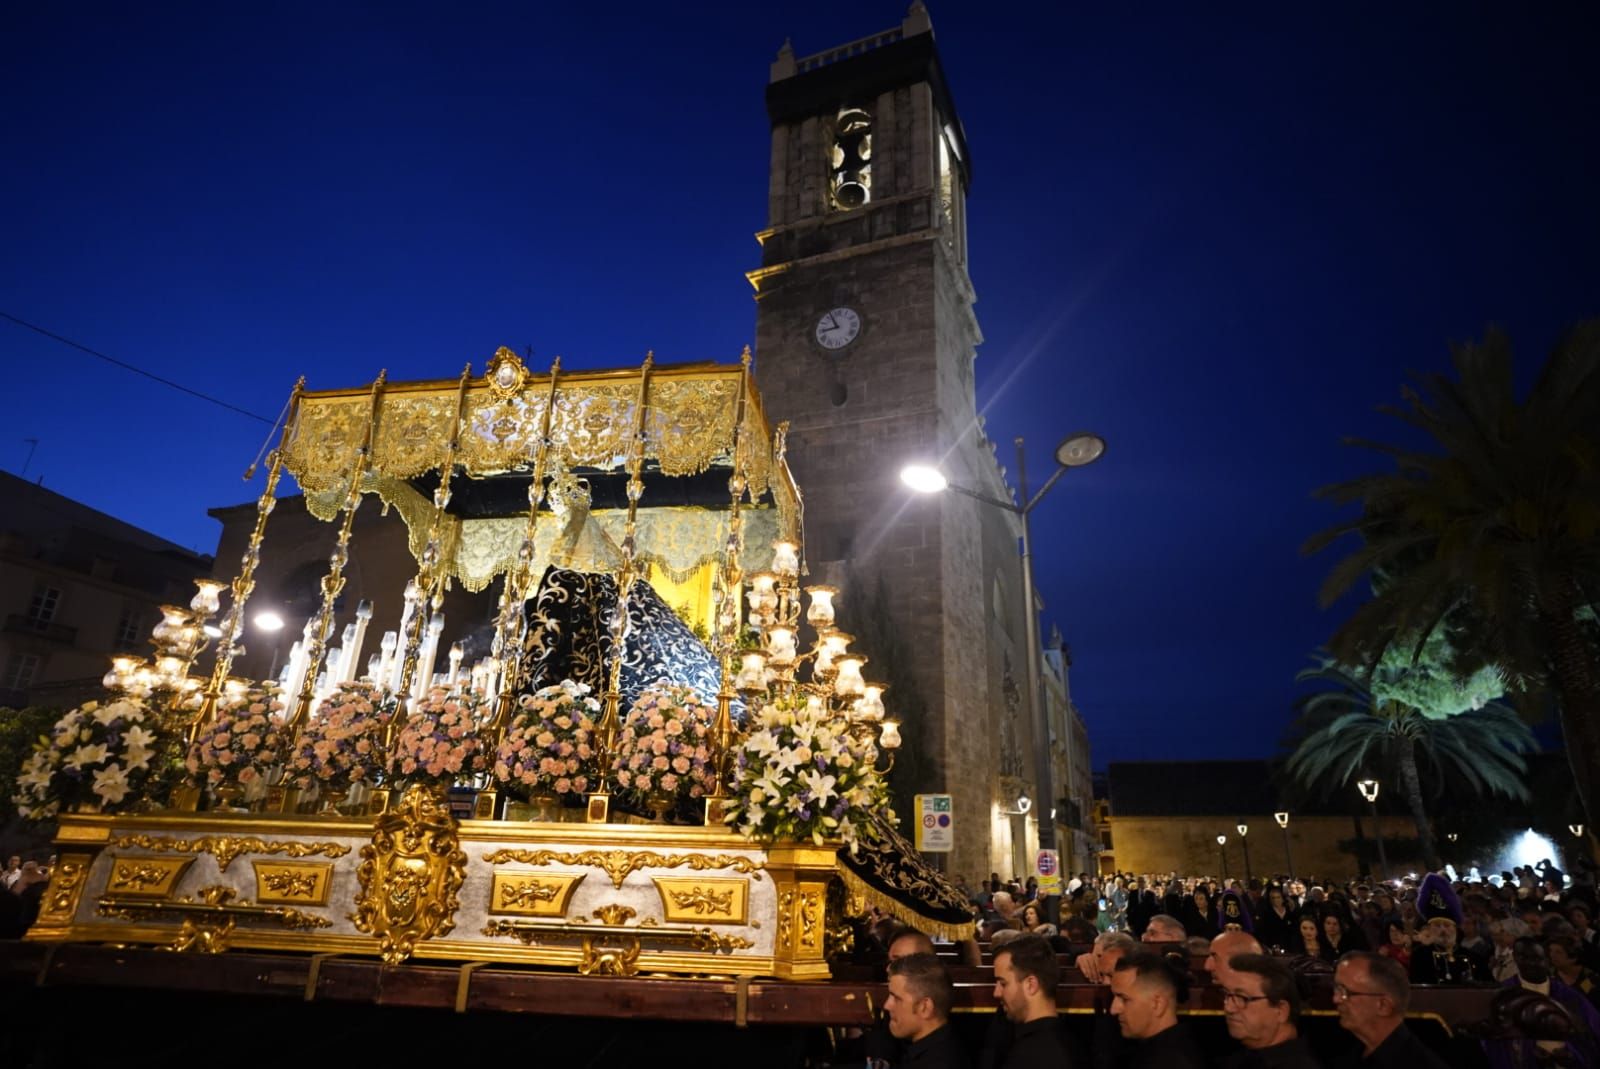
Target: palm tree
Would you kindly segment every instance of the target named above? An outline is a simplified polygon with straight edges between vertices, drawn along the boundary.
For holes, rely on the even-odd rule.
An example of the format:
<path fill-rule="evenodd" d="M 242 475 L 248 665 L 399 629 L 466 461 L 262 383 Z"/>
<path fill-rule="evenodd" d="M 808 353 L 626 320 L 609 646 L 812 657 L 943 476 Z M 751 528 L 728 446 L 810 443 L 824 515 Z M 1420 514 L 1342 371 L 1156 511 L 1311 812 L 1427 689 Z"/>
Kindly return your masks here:
<path fill-rule="evenodd" d="M 1514 691 L 1549 693 L 1557 704 L 1574 782 L 1589 823 L 1597 824 L 1596 776 L 1600 774 L 1600 633 L 1594 611 L 1600 595 L 1600 320 L 1577 326 L 1559 342 L 1524 400 L 1515 397 L 1509 341 L 1492 329 L 1481 344 L 1454 349 L 1455 380 L 1438 374 L 1419 377 L 1420 390 L 1405 389 L 1404 406 L 1381 409 L 1432 438 L 1431 451 L 1352 440 L 1391 457 L 1397 469 L 1324 488 L 1320 494 L 1341 504 L 1360 503 L 1361 516 L 1320 534 L 1306 546 L 1309 553 L 1353 532 L 1364 544 L 1339 562 L 1325 581 L 1320 599 L 1327 607 L 1364 577 L 1380 577 L 1373 596 L 1335 633 L 1330 646 L 1342 664 L 1374 667 L 1391 647 L 1419 649 L 1449 617 L 1456 643 L 1458 674 L 1487 663 L 1500 666 Z"/>
<path fill-rule="evenodd" d="M 1356 778 L 1371 773 L 1397 780 L 1418 831 L 1423 856 L 1432 869 L 1442 864 L 1424 802 L 1424 778 L 1440 793 L 1447 782 L 1459 781 L 1476 794 L 1500 795 L 1522 802 L 1530 797 L 1523 779 L 1528 766 L 1521 755 L 1537 748 L 1532 732 L 1512 708 L 1494 701 L 1455 712 L 1427 711 L 1395 699 L 1378 696 L 1364 678 L 1324 657 L 1318 666 L 1301 672 L 1296 680 L 1326 683 L 1330 686 L 1301 701 L 1302 716 L 1296 724 L 1299 741 L 1285 766 L 1289 776 L 1306 789 L 1326 793 L 1349 787 Z M 1389 663 L 1377 670 L 1383 686 L 1392 690 L 1404 688 L 1408 665 Z"/>

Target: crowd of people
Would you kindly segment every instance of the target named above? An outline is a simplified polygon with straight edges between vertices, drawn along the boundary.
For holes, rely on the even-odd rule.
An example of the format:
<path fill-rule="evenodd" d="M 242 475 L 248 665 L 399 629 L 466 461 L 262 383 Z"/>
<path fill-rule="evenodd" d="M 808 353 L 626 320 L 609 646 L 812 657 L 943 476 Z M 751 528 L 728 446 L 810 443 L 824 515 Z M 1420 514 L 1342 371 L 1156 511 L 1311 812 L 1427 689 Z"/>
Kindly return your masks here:
<path fill-rule="evenodd" d="M 957 877 L 979 920 L 977 941 L 939 948 L 925 935 L 884 918 L 868 939 L 885 953 L 889 994 L 877 1027 L 859 1038 L 869 1068 L 975 1066 L 990 1069 L 1079 1066 L 1095 1069 L 1298 1069 L 1347 1065 L 1439 1069 L 1448 1063 L 1405 1024 L 1414 984 L 1497 986 L 1507 995 L 1541 996 L 1557 1005 L 1566 1025 L 1483 1043 L 1479 1054 L 1494 1069 L 1551 1064 L 1600 1068 L 1600 937 L 1592 924 L 1597 900 L 1592 882 L 1575 883 L 1547 863 L 1465 882 L 1437 873 L 1390 882 L 1222 881 L 1195 877 L 1118 875 L 1100 879 L 1081 874 L 1058 901 L 1041 897 L 1033 881 L 1003 881 L 994 873 L 975 890 Z M 999 1012 L 980 1041 L 950 1025 L 957 973 L 991 977 Z M 1184 1009 L 1199 985 L 1214 986 L 1208 1002 L 1221 1007 L 1230 1049 L 1200 1042 Z M 1299 1029 L 1310 992 L 1330 993 L 1344 1041 L 1315 1043 Z M 1062 984 L 1097 985 L 1093 1029 L 1068 1028 L 1056 1004 Z"/>

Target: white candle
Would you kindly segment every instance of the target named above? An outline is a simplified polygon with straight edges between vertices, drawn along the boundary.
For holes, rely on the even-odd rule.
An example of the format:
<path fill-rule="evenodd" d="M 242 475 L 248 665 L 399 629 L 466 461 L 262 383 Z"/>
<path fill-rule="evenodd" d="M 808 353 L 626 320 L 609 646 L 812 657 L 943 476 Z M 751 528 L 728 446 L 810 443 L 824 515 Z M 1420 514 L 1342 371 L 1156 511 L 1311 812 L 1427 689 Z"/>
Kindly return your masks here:
<path fill-rule="evenodd" d="M 414 699 L 422 697 L 432 685 L 434 663 L 436 659 L 439 640 L 444 626 L 444 618 L 442 614 L 435 613 L 431 618 L 426 628 L 419 658 L 419 666 L 413 684 L 411 694 Z"/>

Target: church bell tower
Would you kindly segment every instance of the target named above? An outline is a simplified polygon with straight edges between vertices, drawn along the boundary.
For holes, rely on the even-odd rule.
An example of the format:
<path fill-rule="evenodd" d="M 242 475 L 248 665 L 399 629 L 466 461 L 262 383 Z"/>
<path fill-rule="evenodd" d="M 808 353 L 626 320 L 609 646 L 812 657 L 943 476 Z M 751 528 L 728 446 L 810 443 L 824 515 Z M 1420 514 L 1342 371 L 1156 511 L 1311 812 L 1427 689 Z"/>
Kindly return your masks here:
<path fill-rule="evenodd" d="M 964 207 L 971 176 L 970 155 L 924 7 L 917 2 L 899 27 L 800 59 L 786 43 L 773 65 L 765 99 L 772 128 L 768 226 L 760 232 L 761 266 L 748 273 L 757 301 L 755 374 L 770 416 L 791 421 L 789 459 L 805 497 L 806 552 L 813 580 L 848 584 L 845 603 L 863 603 L 881 580 L 886 597 L 871 604 L 900 642 L 924 714 L 916 731 L 925 757 L 919 790 L 954 794 L 958 847 L 949 864 L 959 873 L 1008 867 L 1029 838 L 1026 825 L 995 816 L 1016 799 L 1031 733 L 1016 696 L 1027 691 L 1015 515 L 951 494 L 922 498 L 903 488 L 897 474 L 910 461 L 938 463 L 952 481 L 1001 499 L 1012 499 L 976 415 L 973 366 L 981 337 L 968 270 Z M 891 706 L 912 696 L 890 692 Z M 991 845 L 997 823 L 1005 844 Z"/>

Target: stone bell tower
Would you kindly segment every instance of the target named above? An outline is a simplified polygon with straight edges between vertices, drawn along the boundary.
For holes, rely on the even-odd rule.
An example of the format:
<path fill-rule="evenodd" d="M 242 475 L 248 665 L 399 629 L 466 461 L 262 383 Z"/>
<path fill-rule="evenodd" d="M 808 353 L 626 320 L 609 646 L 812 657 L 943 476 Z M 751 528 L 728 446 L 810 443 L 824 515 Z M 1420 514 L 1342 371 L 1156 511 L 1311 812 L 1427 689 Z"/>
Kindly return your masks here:
<path fill-rule="evenodd" d="M 972 172 L 968 147 L 938 56 L 928 15 L 918 1 L 899 27 L 801 59 L 786 43 L 773 64 L 766 97 L 772 130 L 768 227 L 759 233 L 762 266 L 748 273 L 757 297 L 756 376 L 770 417 L 791 420 L 790 461 L 805 497 L 807 555 L 813 581 L 850 582 L 841 607 L 863 602 L 881 576 L 887 597 L 871 605 L 908 653 L 905 665 L 927 710 L 916 730 L 925 756 L 918 789 L 954 794 L 957 847 L 949 868 L 973 879 L 1011 868 L 1037 838 L 1029 819 L 1004 815 L 1021 790 L 1033 733 L 1015 695 L 1026 694 L 1026 658 L 1015 516 L 957 495 L 918 497 L 900 485 L 898 470 L 911 461 L 938 462 L 952 481 L 1001 499 L 1012 499 L 975 412 L 974 362 L 981 339 L 967 265 L 965 202 Z"/>

